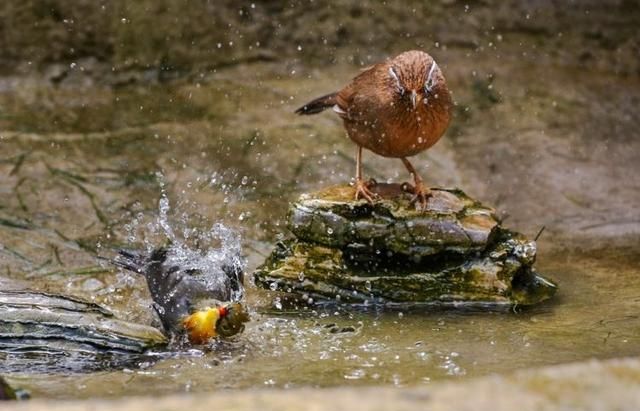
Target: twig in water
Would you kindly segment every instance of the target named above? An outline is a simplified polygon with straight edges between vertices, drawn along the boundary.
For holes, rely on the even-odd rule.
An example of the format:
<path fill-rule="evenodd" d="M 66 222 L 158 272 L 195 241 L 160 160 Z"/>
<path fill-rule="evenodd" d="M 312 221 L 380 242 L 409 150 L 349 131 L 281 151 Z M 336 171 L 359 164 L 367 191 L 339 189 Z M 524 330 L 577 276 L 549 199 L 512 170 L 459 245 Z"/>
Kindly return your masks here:
<path fill-rule="evenodd" d="M 40 274 L 32 272 L 26 276 L 27 278 L 40 277 L 60 275 L 89 275 L 107 273 L 113 271 L 104 267 L 98 266 L 89 266 L 87 267 L 81 267 L 73 269 L 65 269 L 47 272 Z"/>
<path fill-rule="evenodd" d="M 0 225 L 6 226 L 7 227 L 21 229 L 28 230 L 32 228 L 32 227 L 25 223 L 19 221 L 15 221 L 3 218 L 0 217 Z"/>
<path fill-rule="evenodd" d="M 23 199 L 21 194 L 19 190 L 21 185 L 27 180 L 27 177 L 22 177 L 17 183 L 14 188 L 14 191 L 19 204 L 21 209 L 25 212 L 29 211 L 27 206 Z"/>
<path fill-rule="evenodd" d="M 26 158 L 30 153 L 31 152 L 25 152 L 27 153 L 23 153 L 18 156 L 13 168 L 12 169 L 8 175 L 12 176 L 18 173 Z"/>

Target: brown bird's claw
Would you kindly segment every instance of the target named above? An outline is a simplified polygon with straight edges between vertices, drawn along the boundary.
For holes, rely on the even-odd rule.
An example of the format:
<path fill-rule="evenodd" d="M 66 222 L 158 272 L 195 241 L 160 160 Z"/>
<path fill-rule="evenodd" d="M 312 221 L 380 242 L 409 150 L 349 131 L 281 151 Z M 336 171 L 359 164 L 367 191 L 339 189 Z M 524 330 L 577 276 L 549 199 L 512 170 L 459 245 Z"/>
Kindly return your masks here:
<path fill-rule="evenodd" d="M 371 185 L 375 185 L 375 180 L 373 180 L 373 184 L 370 182 L 366 182 L 361 179 L 357 179 L 355 183 L 355 187 L 356 191 L 355 195 L 355 199 L 358 200 L 362 198 L 366 199 L 369 203 L 373 203 L 377 195 L 369 189 L 370 184 Z"/>
<path fill-rule="evenodd" d="M 421 182 L 417 182 L 415 187 L 411 187 L 414 189 L 410 191 L 412 191 L 414 195 L 410 202 L 411 206 L 419 201 L 417 208 L 421 211 L 425 211 L 427 208 L 428 199 L 432 196 L 431 190 L 427 187 Z"/>

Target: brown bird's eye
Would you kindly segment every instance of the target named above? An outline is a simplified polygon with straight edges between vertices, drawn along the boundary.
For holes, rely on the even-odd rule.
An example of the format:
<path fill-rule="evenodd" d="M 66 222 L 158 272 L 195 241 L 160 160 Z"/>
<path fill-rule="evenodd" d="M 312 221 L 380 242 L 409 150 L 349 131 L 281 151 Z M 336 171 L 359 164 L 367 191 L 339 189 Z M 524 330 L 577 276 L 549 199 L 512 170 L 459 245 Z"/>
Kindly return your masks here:
<path fill-rule="evenodd" d="M 432 80 L 425 83 L 425 90 L 427 93 L 431 93 L 435 84 L 435 81 Z"/>

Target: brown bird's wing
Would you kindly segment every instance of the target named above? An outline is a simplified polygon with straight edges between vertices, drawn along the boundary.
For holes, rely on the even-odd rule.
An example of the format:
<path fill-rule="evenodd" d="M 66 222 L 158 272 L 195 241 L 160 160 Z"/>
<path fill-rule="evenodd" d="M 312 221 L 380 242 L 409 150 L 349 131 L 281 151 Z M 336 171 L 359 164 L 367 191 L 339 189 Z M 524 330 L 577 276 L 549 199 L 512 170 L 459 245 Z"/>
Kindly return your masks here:
<path fill-rule="evenodd" d="M 378 89 L 378 85 L 376 81 L 372 82 L 372 78 L 375 79 L 383 76 L 387 69 L 387 63 L 378 63 L 365 69 L 354 78 L 350 83 L 337 93 L 336 98 L 336 103 L 337 107 L 340 111 L 333 109 L 343 118 L 356 121 L 365 120 L 369 120 L 371 111 L 365 109 L 377 105 L 377 101 L 375 94 Z M 360 108 L 359 110 L 353 109 L 356 107 Z"/>

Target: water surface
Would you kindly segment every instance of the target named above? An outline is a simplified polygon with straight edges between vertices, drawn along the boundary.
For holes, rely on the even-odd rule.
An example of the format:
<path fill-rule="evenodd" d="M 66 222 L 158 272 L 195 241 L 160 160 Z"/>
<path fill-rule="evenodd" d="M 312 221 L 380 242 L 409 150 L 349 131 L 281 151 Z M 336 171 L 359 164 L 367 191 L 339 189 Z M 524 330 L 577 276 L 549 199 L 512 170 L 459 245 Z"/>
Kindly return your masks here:
<path fill-rule="evenodd" d="M 156 353 L 123 369 L 86 373 L 12 373 L 9 379 L 38 396 L 68 398 L 213 390 L 222 388 L 379 385 L 412 386 L 592 358 L 640 355 L 638 212 L 631 207 L 638 195 L 637 179 L 622 178 L 638 171 L 637 141 L 631 141 L 623 148 L 613 136 L 607 150 L 582 150 L 597 144 L 592 133 L 570 133 L 590 106 L 579 98 L 559 99 L 555 109 L 539 103 L 555 97 L 551 88 L 539 88 L 540 95 L 518 99 L 520 81 L 534 81 L 537 73 L 511 62 L 520 77 L 501 77 L 504 104 L 489 105 L 463 70 L 451 70 L 451 83 L 462 106 L 470 107 L 475 114 L 457 115 L 456 125 L 439 145 L 416 159 L 430 181 L 441 186 L 460 186 L 470 194 L 498 207 L 508 226 L 533 236 L 544 224 L 537 269 L 560 284 L 556 298 L 538 306 L 505 312 L 345 310 L 337 308 L 296 312 L 277 309 L 270 293 L 247 286 L 247 300 L 254 317 L 242 336 L 206 351 Z M 164 244 L 166 232 L 157 226 L 159 200 L 164 190 L 172 205 L 168 218 L 177 234 L 186 238 L 219 222 L 241 233 L 248 273 L 264 259 L 274 242 L 285 234 L 286 204 L 301 192 L 350 180 L 355 147 L 345 138 L 338 119 L 327 114 L 306 121 L 290 114 L 296 103 L 336 84 L 334 78 L 348 78 L 354 67 L 341 65 L 328 72 L 293 76 L 270 64 L 253 64 L 160 85 L 134 85 L 118 88 L 73 85 L 54 87 L 35 78 L 23 78 L 0 94 L 0 105 L 8 108 L 2 121 L 0 167 L 0 269 L 4 279 L 33 288 L 93 298 L 128 320 L 149 323 L 153 321 L 143 279 L 103 264 L 96 256 L 110 255 L 119 247 L 146 247 Z M 408 179 L 399 162 L 366 155 L 365 173 L 382 181 Z M 574 93 L 584 96 L 605 85 L 600 78 L 573 78 Z M 572 72 L 560 70 L 550 82 L 560 85 L 572 76 Z M 619 126 L 631 130 L 635 118 L 629 117 Z M 466 61 L 462 54 L 450 58 Z"/>

